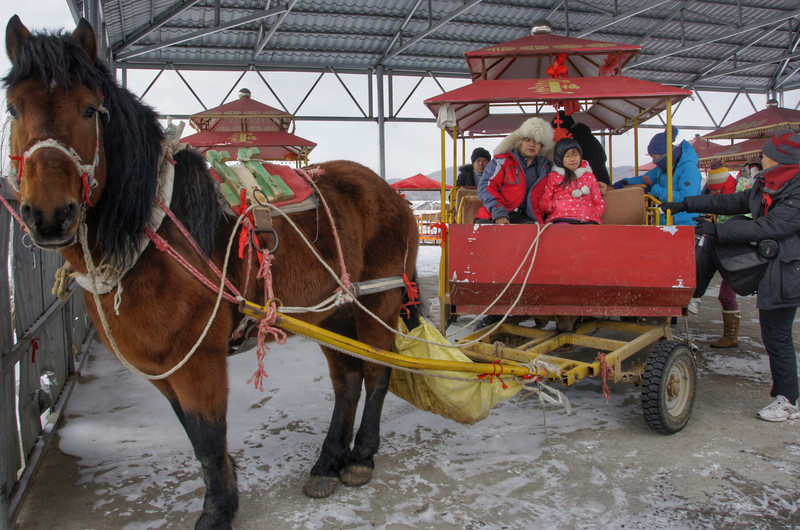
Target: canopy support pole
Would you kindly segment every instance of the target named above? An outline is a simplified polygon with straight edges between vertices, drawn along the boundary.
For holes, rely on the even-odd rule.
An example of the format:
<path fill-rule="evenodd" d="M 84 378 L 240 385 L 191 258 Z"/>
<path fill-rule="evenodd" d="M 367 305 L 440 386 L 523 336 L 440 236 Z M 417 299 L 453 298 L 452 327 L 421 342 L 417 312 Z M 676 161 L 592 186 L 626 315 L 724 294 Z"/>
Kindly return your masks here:
<path fill-rule="evenodd" d="M 379 155 L 379 173 L 382 179 L 386 180 L 385 126 L 384 107 L 384 69 L 383 65 L 378 65 L 376 69 L 377 85 L 377 99 L 378 121 Z"/>

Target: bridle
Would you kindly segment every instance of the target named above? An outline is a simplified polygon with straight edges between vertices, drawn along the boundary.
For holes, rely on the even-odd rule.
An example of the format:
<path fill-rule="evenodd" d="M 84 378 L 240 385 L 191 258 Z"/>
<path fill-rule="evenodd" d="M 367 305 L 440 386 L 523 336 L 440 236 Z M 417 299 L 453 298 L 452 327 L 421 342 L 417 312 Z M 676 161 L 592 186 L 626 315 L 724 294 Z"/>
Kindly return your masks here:
<path fill-rule="evenodd" d="M 10 160 L 18 162 L 18 168 L 10 167 L 8 180 L 17 193 L 21 195 L 20 184 L 23 177 L 25 161 L 35 152 L 40 149 L 49 148 L 57 149 L 66 155 L 73 163 L 77 169 L 82 181 L 82 193 L 81 206 L 87 205 L 94 206 L 90 200 L 91 191 L 99 184 L 95 177 L 95 171 L 99 163 L 100 114 L 108 115 L 108 110 L 101 105 L 95 114 L 96 122 L 96 137 L 94 158 L 92 164 L 84 164 L 80 156 L 73 148 L 65 145 L 56 139 L 50 138 L 37 142 L 20 156 L 9 155 Z"/>

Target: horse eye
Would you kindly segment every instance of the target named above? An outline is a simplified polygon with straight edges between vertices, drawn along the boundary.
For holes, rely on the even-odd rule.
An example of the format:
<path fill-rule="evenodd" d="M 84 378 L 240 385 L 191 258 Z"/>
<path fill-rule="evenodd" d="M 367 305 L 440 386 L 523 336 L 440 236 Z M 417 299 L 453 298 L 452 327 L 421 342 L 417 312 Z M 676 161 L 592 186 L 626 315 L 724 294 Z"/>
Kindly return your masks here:
<path fill-rule="evenodd" d="M 94 117 L 95 113 L 97 112 L 97 108 L 95 106 L 91 105 L 83 112 L 83 117 L 88 119 Z"/>
<path fill-rule="evenodd" d="M 19 118 L 19 115 L 15 108 L 11 106 L 7 106 L 7 111 L 8 113 L 12 119 L 16 119 Z"/>

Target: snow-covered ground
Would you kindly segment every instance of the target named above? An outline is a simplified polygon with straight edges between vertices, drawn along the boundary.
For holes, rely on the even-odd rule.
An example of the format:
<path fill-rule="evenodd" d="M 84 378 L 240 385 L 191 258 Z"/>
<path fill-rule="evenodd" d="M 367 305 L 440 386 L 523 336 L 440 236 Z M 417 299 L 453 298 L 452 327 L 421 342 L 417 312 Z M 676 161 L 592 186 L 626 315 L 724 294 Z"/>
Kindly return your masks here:
<path fill-rule="evenodd" d="M 311 500 L 300 491 L 325 435 L 334 402 L 325 361 L 317 345 L 295 336 L 284 346 L 273 346 L 266 359 L 268 375 L 262 393 L 246 383 L 257 366 L 254 351 L 230 358 L 229 447 L 238 464 L 241 505 L 234 528 L 796 528 L 800 527 L 800 421 L 774 425 L 756 420 L 752 413 L 768 401 L 769 371 L 757 335 L 752 331 L 740 350 L 700 351 L 699 395 L 692 419 L 684 430 L 673 436 L 657 435 L 642 420 L 638 389 L 626 384 L 614 385 L 608 403 L 602 398 L 599 380 L 591 379 L 565 389 L 574 410 L 569 417 L 556 407 L 543 408 L 538 399 L 519 396 L 498 405 L 486 420 L 469 427 L 417 409 L 390 393 L 383 413 L 381 445 L 372 482 L 361 488 L 342 487 L 329 499 Z M 49 457 L 66 459 L 72 472 L 38 476 L 18 522 L 21 528 L 47 527 L 58 516 L 58 528 L 187 528 L 202 510 L 203 481 L 186 436 L 164 398 L 147 382 L 126 370 L 103 345 L 94 345 L 58 432 L 60 455 Z M 710 326 L 694 337 L 701 345 L 714 338 L 719 326 L 718 308 L 709 293 L 705 311 Z M 423 246 L 420 250 L 419 275 L 436 275 L 440 247 Z M 749 312 L 742 329 L 752 329 L 755 312 Z"/>

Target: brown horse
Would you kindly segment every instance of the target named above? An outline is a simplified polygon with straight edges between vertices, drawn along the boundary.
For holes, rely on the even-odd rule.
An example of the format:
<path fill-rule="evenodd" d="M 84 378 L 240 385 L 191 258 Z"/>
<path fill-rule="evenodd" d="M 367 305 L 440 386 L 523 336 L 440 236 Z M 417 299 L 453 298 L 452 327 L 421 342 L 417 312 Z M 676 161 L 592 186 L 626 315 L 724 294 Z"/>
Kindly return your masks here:
<path fill-rule="evenodd" d="M 20 201 L 20 213 L 31 239 L 41 248 L 60 251 L 78 273 L 87 273 L 87 263 L 104 264 L 116 270 L 130 269 L 121 280 L 122 289 L 99 295 L 100 308 L 89 293 L 85 296 L 88 311 L 104 342 L 110 344 L 98 311 L 103 312 L 120 351 L 134 367 L 148 374 L 162 374 L 176 365 L 197 341 L 211 315 L 218 296 L 152 243 L 135 259 L 153 208 L 164 135 L 154 112 L 117 83 L 106 66 L 97 59 L 95 33 L 84 19 L 71 35 L 31 34 L 16 15 L 7 23 L 6 46 L 13 67 L 4 79 L 10 117 L 11 180 Z M 336 161 L 320 164 L 313 180 L 332 211 L 335 230 L 321 208 L 290 216 L 331 268 L 340 273 L 334 233 L 339 235 L 347 273 L 353 282 L 405 275 L 413 278 L 418 242 L 416 224 L 410 210 L 399 195 L 370 170 L 354 162 Z M 168 399 L 188 435 L 204 473 L 207 494 L 197 528 L 228 528 L 238 507 L 235 467 L 226 447 L 227 365 L 230 338 L 241 317 L 236 304 L 224 301 L 194 356 L 171 376 L 152 382 Z M 379 441 L 379 422 L 391 370 L 360 360 L 323 346 L 336 396 L 330 427 L 304 490 L 311 497 L 329 496 L 340 482 L 355 486 L 369 482 Z M 198 154 L 185 150 L 174 155 L 175 173 L 171 208 L 216 266 L 222 265 L 235 221 L 223 215 L 213 181 Z M 328 297 L 338 285 L 284 219 L 275 217 L 273 226 L 280 239 L 273 254 L 272 272 L 275 297 L 288 306 L 309 307 Z M 299 318 L 382 349 L 391 349 L 394 334 L 351 303 L 322 313 L 305 313 Z M 258 265 L 232 255 L 227 277 L 238 287 L 249 286 L 243 297 L 264 304 L 264 285 L 255 278 Z M 402 287 L 360 297 L 365 307 L 394 328 L 404 299 Z M 167 218 L 156 232 L 208 278 L 214 278 L 209 266 L 192 248 L 173 221 Z M 353 430 L 362 381 L 367 394 L 361 423 L 353 442 Z M 259 236 L 261 248 L 272 249 L 276 242 L 273 235 Z M 85 260 L 81 241 L 85 239 L 92 261 Z"/>

